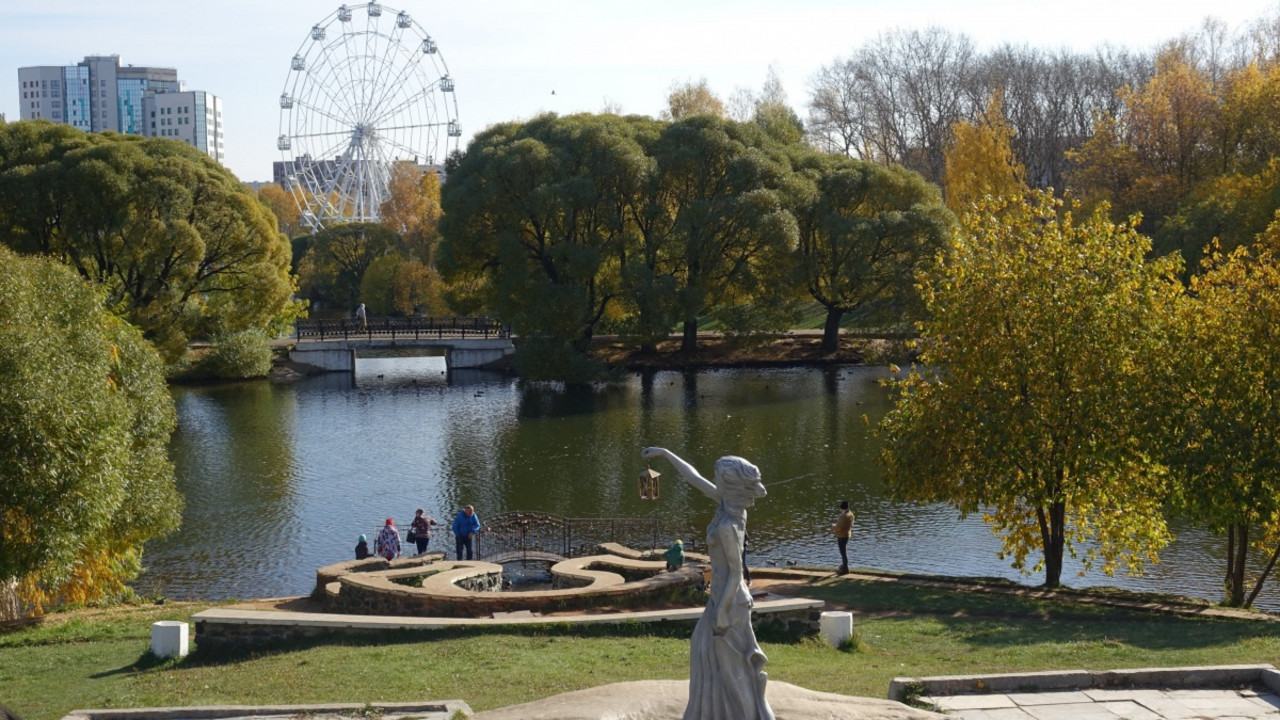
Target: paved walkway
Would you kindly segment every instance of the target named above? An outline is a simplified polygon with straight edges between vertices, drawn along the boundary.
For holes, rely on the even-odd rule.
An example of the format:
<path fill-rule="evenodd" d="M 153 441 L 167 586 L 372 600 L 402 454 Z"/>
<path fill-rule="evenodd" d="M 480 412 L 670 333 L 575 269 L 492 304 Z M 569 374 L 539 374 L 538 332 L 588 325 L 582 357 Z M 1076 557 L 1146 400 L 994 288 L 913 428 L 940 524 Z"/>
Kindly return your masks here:
<path fill-rule="evenodd" d="M 1190 689 L 1091 689 L 1087 690 L 1020 693 L 998 693 L 920 698 L 922 702 L 933 705 L 950 716 L 966 720 L 1116 720 L 1121 717 L 1130 720 L 1189 720 L 1194 719 L 1247 720 L 1280 718 L 1280 696 L 1268 690 Z"/>

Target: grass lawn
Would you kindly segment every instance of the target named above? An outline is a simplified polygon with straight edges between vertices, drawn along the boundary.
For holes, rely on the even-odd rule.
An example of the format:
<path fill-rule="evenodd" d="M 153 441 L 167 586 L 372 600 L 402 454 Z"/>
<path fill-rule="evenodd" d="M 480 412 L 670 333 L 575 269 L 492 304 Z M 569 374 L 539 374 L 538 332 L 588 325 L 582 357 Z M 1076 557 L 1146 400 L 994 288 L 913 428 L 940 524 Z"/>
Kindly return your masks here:
<path fill-rule="evenodd" d="M 55 720 L 75 708 L 228 704 L 464 700 L 479 711 L 602 684 L 630 680 L 687 678 L 688 628 L 663 630 L 636 625 L 611 630 L 463 631 L 345 644 L 304 644 L 232 654 L 198 650 L 182 660 L 158 662 L 147 653 L 151 622 L 163 619 L 184 620 L 207 605 L 172 605 L 56 614 L 40 625 L 0 634 L 0 700 L 28 720 Z M 891 677 L 968 673 L 1280 662 L 1280 622 L 1185 617 L 1034 599 L 988 595 L 845 578 L 820 581 L 803 593 L 853 610 L 860 647 L 852 652 L 837 651 L 812 638 L 797 642 L 763 642 L 771 678 L 823 691 L 884 698 Z"/>

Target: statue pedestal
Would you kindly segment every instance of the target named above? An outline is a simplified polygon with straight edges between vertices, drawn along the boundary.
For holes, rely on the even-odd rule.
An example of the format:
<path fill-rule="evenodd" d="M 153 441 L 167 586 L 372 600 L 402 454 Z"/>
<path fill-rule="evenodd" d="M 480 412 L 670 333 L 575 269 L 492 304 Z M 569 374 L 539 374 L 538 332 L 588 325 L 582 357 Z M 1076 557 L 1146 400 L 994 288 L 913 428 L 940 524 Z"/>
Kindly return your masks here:
<path fill-rule="evenodd" d="M 688 700 L 688 681 L 652 680 L 611 684 L 550 697 L 534 702 L 481 712 L 473 716 L 471 720 L 599 720 L 623 718 L 627 720 L 681 720 Z M 856 697 L 814 691 L 786 683 L 771 680 L 768 684 L 767 699 L 777 717 L 788 720 L 945 720 L 946 716 L 912 708 L 892 700 Z"/>

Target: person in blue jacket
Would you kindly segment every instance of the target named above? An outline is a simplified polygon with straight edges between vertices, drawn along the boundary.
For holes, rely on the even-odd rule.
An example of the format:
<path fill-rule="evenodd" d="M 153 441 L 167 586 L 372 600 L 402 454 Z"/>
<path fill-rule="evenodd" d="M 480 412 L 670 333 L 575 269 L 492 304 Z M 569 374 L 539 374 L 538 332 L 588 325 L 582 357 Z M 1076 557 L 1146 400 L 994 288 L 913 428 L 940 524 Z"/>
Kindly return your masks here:
<path fill-rule="evenodd" d="M 481 527 L 479 519 L 475 514 L 473 506 L 467 504 L 456 516 L 452 525 L 452 531 L 455 537 L 456 560 L 463 560 L 464 548 L 467 561 L 473 559 L 474 539 Z"/>

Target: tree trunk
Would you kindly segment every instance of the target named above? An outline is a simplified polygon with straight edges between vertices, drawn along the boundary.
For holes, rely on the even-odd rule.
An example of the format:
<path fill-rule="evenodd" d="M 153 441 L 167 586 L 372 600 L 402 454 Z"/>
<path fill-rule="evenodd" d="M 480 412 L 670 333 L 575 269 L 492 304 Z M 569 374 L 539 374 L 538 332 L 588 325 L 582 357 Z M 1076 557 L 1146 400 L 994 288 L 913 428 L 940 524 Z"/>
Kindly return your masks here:
<path fill-rule="evenodd" d="M 839 347 L 840 324 L 844 311 L 833 307 L 828 307 L 821 347 L 822 353 L 831 353 L 837 351 Z"/>
<path fill-rule="evenodd" d="M 1245 602 L 1245 607 L 1252 607 L 1254 601 L 1262 588 L 1265 581 L 1276 564 L 1278 559 L 1280 559 L 1280 545 L 1278 545 L 1272 555 L 1268 563 L 1257 580 L 1249 596 Z"/>
<path fill-rule="evenodd" d="M 1229 555 L 1230 563 L 1227 592 L 1227 604 L 1232 607 L 1239 607 L 1244 604 L 1245 594 L 1245 574 L 1249 533 L 1247 524 L 1240 523 L 1232 525 L 1229 532 L 1229 541 L 1232 545 Z"/>
<path fill-rule="evenodd" d="M 1065 530 L 1063 524 L 1065 516 L 1065 502 L 1055 502 L 1050 505 L 1047 512 L 1042 508 L 1036 509 L 1041 531 L 1045 564 L 1045 588 L 1060 588 L 1065 548 Z"/>
<path fill-rule="evenodd" d="M 697 351 L 697 319 L 685 320 L 683 326 L 683 332 L 681 350 L 681 354 L 687 358 L 695 356 Z"/>
<path fill-rule="evenodd" d="M 21 604 L 17 595 L 18 583 L 16 578 L 0 579 L 0 622 L 18 620 L 21 616 Z"/>

